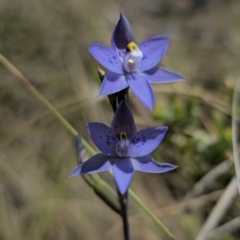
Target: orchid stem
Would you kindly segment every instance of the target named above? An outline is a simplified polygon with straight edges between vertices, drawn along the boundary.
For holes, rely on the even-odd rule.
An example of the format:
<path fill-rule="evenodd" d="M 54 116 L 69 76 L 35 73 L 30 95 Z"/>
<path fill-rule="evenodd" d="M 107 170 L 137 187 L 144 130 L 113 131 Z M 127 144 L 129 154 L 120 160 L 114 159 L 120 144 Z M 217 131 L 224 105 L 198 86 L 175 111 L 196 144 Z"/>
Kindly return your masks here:
<path fill-rule="evenodd" d="M 127 193 L 121 194 L 118 189 L 117 187 L 118 195 L 118 197 L 121 208 L 121 212 L 123 224 L 123 229 L 125 240 L 131 240 L 131 236 L 129 224 L 128 215 L 128 190 L 125 192 Z M 125 95 L 129 94 L 128 93 L 128 88 L 127 90 L 123 90 L 119 92 L 118 92 L 117 96 L 118 95 L 116 100 L 118 100 L 118 104 L 116 101 L 116 106 L 120 104 L 123 99 L 125 99 Z"/>
<path fill-rule="evenodd" d="M 117 186 L 116 187 L 117 191 L 120 205 L 121 207 L 121 214 L 123 225 L 124 238 L 125 240 L 129 240 L 131 239 L 130 234 L 129 222 L 128 217 L 128 191 L 125 192 L 127 193 L 122 194 L 119 190 Z M 128 89 L 127 89 L 122 90 L 122 91 L 108 95 L 109 102 L 112 107 L 114 114 L 117 109 L 118 106 L 123 99 L 125 99 L 125 95 L 127 95 Z M 102 69 L 98 67 L 98 74 L 101 82 L 103 82 L 104 76 L 105 78 L 105 73 Z"/>
<path fill-rule="evenodd" d="M 123 227 L 124 237 L 125 240 L 129 240 L 131 239 L 129 223 L 128 216 L 128 192 L 127 190 L 125 194 L 121 194 L 116 185 L 116 187 L 117 191 L 120 205 L 121 206 L 121 210 L 120 214 L 122 218 Z M 125 99 L 128 94 L 128 88 L 120 91 L 119 92 L 108 95 L 109 102 L 112 107 L 114 114 L 118 106 L 121 102 L 121 101 Z M 105 76 L 105 72 L 99 67 L 97 68 L 99 79 L 100 77 L 100 81 L 103 82 Z"/>
<path fill-rule="evenodd" d="M 117 187 L 117 189 L 118 195 L 121 208 L 121 213 L 123 225 L 124 236 L 125 240 L 130 240 L 131 238 L 129 223 L 128 214 L 128 190 L 123 194 L 121 194 Z M 115 96 L 115 106 L 118 106 L 121 102 L 121 101 L 126 99 L 128 95 L 128 88 L 114 94 L 116 95 Z M 112 102 L 110 101 L 111 106 L 112 104 Z M 114 114 L 116 110 L 115 108 L 114 112 Z M 109 99 L 110 100 L 110 96 Z"/>
<path fill-rule="evenodd" d="M 130 230 L 129 226 L 128 211 L 128 190 L 125 194 L 121 194 L 118 189 L 117 191 L 118 191 L 119 200 L 121 207 L 121 213 L 123 224 L 124 239 L 126 240 L 130 240 L 131 238 Z"/>
<path fill-rule="evenodd" d="M 45 97 L 40 93 L 18 69 L 1 54 L 0 55 L 0 62 L 15 76 L 24 83 L 27 88 L 39 101 L 43 103 L 43 104 L 62 124 L 72 135 L 76 137 L 78 133 L 69 123 Z M 173 235 L 145 204 L 141 200 L 130 188 L 128 192 L 131 197 L 150 218 L 165 234 L 169 238 L 167 239 L 175 240 L 177 239 Z M 97 192 L 98 191 L 106 197 L 109 197 L 105 192 L 106 190 L 112 194 L 113 194 L 113 189 L 109 186 L 107 182 L 103 181 L 96 173 L 87 184 L 91 187 Z M 83 144 L 86 149 L 92 154 L 96 154 L 95 150 L 82 138 Z M 119 206 L 115 203 L 109 198 L 109 202 L 113 204 L 111 208 L 115 210 L 119 214 Z M 106 203 L 107 203 L 105 199 L 101 197 Z M 97 195 L 100 196 L 100 193 Z"/>

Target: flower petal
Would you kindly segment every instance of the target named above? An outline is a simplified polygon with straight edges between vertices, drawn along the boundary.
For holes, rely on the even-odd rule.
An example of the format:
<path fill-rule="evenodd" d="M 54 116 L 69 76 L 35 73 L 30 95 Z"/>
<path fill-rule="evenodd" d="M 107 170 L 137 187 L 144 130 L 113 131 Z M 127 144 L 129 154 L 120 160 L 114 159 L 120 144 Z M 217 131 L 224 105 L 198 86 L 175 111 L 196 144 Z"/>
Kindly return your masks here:
<path fill-rule="evenodd" d="M 134 169 L 131 160 L 128 158 L 119 158 L 117 159 L 116 159 L 115 163 L 113 166 L 113 172 L 116 183 L 119 190 L 123 195 L 126 192 L 130 185 L 134 174 Z"/>
<path fill-rule="evenodd" d="M 148 155 L 143 157 L 131 158 L 131 159 L 134 169 L 134 170 L 142 172 L 157 173 L 161 173 L 165 172 L 170 171 L 176 168 L 177 166 L 171 164 L 165 163 L 161 163 L 154 161 L 154 159 Z"/>
<path fill-rule="evenodd" d="M 101 152 L 107 155 L 116 156 L 115 147 L 116 143 L 118 139 L 116 138 L 114 133 L 109 127 L 104 124 L 95 122 L 92 122 L 87 124 L 87 128 L 91 138 L 95 144 L 99 149 Z"/>
<path fill-rule="evenodd" d="M 117 74 L 112 72 L 108 72 L 104 78 L 100 91 L 99 96 L 102 96 L 111 94 L 122 90 L 128 87 L 128 83 L 127 83 L 125 75 Z"/>
<path fill-rule="evenodd" d="M 162 141 L 168 129 L 168 127 L 164 126 L 160 127 L 154 128 L 149 128 L 141 130 L 134 135 L 131 140 L 130 153 L 129 152 L 130 157 L 140 157 L 145 156 L 149 154 L 157 148 L 158 146 Z"/>
<path fill-rule="evenodd" d="M 131 42 L 135 42 L 135 38 L 131 27 L 128 20 L 127 19 L 123 14 L 120 14 L 120 18 L 114 30 L 111 41 L 111 45 L 114 50 L 115 48 L 115 50 L 120 58 L 122 58 L 126 51 L 126 49 L 127 45 Z"/>
<path fill-rule="evenodd" d="M 109 170 L 113 167 L 112 166 L 111 162 L 113 162 L 115 158 L 107 156 L 101 153 L 95 155 L 88 160 L 82 164 L 80 165 L 71 172 L 68 177 L 71 177 L 80 175 L 84 174 L 88 174 L 105 171 Z"/>
<path fill-rule="evenodd" d="M 143 54 L 143 57 L 139 70 L 141 72 L 148 70 L 154 67 L 158 64 L 165 54 L 168 48 L 169 42 L 169 38 L 165 36 L 157 35 L 147 39 L 141 43 L 140 43 L 139 47 Z"/>
<path fill-rule="evenodd" d="M 88 48 L 89 51 L 95 59 L 97 61 L 103 66 L 108 69 L 108 70 L 119 74 L 123 74 L 123 69 L 122 62 L 114 51 L 114 50 L 103 45 L 98 43 L 93 43 L 95 44 L 91 44 Z"/>
<path fill-rule="evenodd" d="M 142 103 L 145 106 L 149 109 L 152 110 L 154 106 L 154 95 L 151 87 L 147 80 L 140 74 L 136 73 L 135 73 L 127 75 L 127 77 L 128 83 L 133 92 Z"/>
<path fill-rule="evenodd" d="M 176 73 L 171 71 L 164 68 L 161 68 L 155 67 L 147 71 L 140 73 L 151 83 L 161 83 L 172 82 L 184 80 L 186 79 L 182 76 Z"/>
<path fill-rule="evenodd" d="M 136 132 L 136 127 L 133 116 L 129 107 L 126 101 L 122 101 L 118 107 L 113 119 L 111 126 L 112 131 L 117 135 L 121 132 L 125 132 L 127 133 L 129 138 L 131 138 Z"/>

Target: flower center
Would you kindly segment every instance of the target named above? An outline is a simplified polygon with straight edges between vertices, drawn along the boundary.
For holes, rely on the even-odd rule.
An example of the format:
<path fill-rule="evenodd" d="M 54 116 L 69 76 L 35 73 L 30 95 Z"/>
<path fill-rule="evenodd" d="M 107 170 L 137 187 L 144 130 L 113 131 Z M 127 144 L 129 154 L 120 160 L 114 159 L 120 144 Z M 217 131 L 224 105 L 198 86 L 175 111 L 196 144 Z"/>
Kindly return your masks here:
<path fill-rule="evenodd" d="M 116 153 L 119 157 L 128 157 L 129 155 L 129 145 L 130 143 L 128 139 L 127 138 L 127 134 L 125 132 L 121 132 L 119 135 L 120 140 L 117 143 L 115 147 Z"/>
<path fill-rule="evenodd" d="M 143 54 L 139 49 L 136 43 L 132 42 L 130 42 L 127 46 L 127 51 L 123 59 L 123 66 L 125 70 L 126 71 L 130 73 L 135 72 L 140 66 L 143 55 Z"/>
<path fill-rule="evenodd" d="M 138 50 L 139 50 L 139 49 L 136 43 L 132 42 L 130 42 L 127 46 L 127 50 L 131 51 Z"/>

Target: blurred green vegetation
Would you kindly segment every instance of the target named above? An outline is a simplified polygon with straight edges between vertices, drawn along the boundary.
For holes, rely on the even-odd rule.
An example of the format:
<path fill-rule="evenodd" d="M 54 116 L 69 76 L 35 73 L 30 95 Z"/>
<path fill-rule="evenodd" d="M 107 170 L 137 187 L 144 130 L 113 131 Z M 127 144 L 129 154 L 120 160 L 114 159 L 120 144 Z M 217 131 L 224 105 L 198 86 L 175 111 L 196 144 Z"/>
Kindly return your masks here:
<path fill-rule="evenodd" d="M 137 39 L 140 41 L 151 35 L 158 34 L 168 35 L 171 39 L 171 46 L 160 65 L 184 75 L 188 81 L 178 83 L 153 85 L 157 105 L 152 113 L 145 109 L 130 92 L 130 105 L 133 110 L 138 129 L 148 126 L 169 125 L 169 132 L 160 147 L 152 154 L 157 161 L 173 163 L 179 166 L 176 171 L 160 175 L 135 174 L 132 187 L 142 199 L 179 239 L 189 240 L 194 239 L 235 172 L 233 167 L 208 184 L 199 196 L 187 203 L 187 208 L 183 207 L 185 197 L 202 177 L 225 160 L 233 161 L 231 125 L 231 108 L 234 83 L 239 73 L 240 51 L 240 20 L 239 16 L 240 2 L 236 0 L 204 1 L 193 0 L 183 1 L 124 1 L 64 0 L 60 1 L 0 0 L 0 52 L 22 71 L 37 88 L 67 119 L 91 143 L 84 126 L 90 121 L 98 121 L 110 124 L 112 117 L 111 109 L 106 98 L 97 98 L 100 84 L 96 72 L 96 63 L 87 51 L 87 46 L 94 41 L 108 45 L 115 24 L 121 12 L 125 14 L 131 23 Z M 24 86 L 0 64 L 0 150 L 0 240 L 24 239 L 28 240 L 95 239 L 122 239 L 121 219 L 102 202 L 85 183 L 82 178 L 65 178 L 76 165 L 75 139 L 62 126 L 24 87 Z M 161 233 L 130 199 L 130 222 L 134 239 L 164 239 Z M 220 222 L 223 224 L 240 215 L 240 202 L 238 197 Z M 234 233 L 221 235 L 220 240 L 236 240 L 240 238 L 240 231 Z M 100 175 L 114 186 L 112 177 L 106 172 Z"/>

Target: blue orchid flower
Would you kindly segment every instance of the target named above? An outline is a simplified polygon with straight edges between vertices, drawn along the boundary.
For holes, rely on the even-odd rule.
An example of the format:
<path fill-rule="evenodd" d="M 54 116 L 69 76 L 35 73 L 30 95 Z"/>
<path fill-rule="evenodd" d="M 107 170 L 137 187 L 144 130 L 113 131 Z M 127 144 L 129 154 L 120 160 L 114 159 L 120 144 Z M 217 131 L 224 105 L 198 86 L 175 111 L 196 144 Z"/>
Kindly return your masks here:
<path fill-rule="evenodd" d="M 100 91 L 99 96 L 108 95 L 122 90 L 128 87 L 130 87 L 133 92 L 136 96 L 148 109 L 152 110 L 154 106 L 154 95 L 150 83 L 160 83 L 173 82 L 181 80 L 184 80 L 184 77 L 178 74 L 164 68 L 159 68 L 157 65 L 166 53 L 169 43 L 169 38 L 161 35 L 157 35 L 149 38 L 137 45 L 132 29 L 126 17 L 121 14 L 112 36 L 111 47 L 107 47 L 99 43 L 95 43 L 89 46 L 88 50 L 97 61 L 109 71 L 104 78 Z"/>
<path fill-rule="evenodd" d="M 119 190 L 123 195 L 126 192 L 130 185 L 135 171 L 154 173 L 163 173 L 175 169 L 176 166 L 166 163 L 158 163 L 150 156 L 148 154 L 155 150 L 162 141 L 169 127 L 164 126 L 155 128 L 153 127 L 141 130 L 137 132 L 133 116 L 126 102 L 122 101 L 115 113 L 111 126 L 111 128 L 102 123 L 94 122 L 88 124 L 87 127 L 89 133 L 92 140 L 102 153 L 97 154 L 92 157 L 80 165 L 70 173 L 69 177 L 78 176 L 78 175 L 95 173 L 109 170 L 113 170 L 114 179 Z"/>

